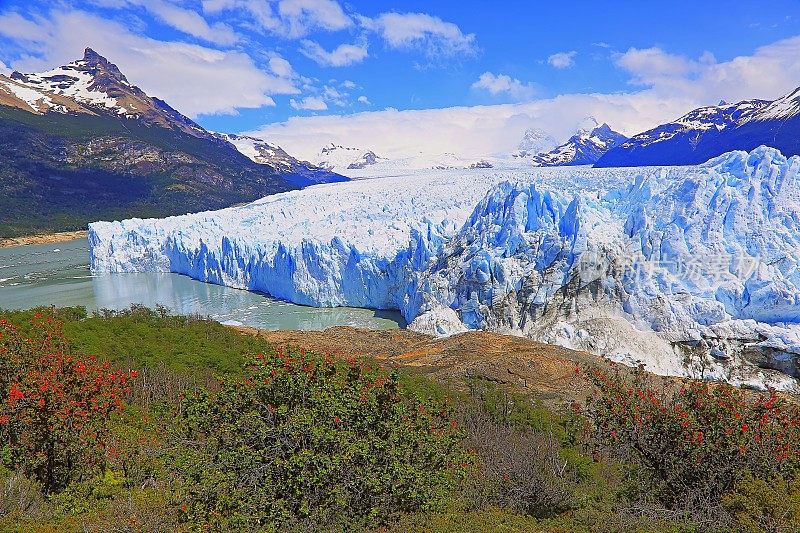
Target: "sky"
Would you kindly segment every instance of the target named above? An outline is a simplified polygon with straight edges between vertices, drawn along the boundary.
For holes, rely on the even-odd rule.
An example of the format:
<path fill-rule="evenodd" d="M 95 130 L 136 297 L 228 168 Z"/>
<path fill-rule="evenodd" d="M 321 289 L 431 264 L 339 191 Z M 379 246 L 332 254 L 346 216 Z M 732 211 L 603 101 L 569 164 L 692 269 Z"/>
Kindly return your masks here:
<path fill-rule="evenodd" d="M 482 155 L 512 151 L 528 128 L 540 128 L 562 142 L 590 117 L 630 136 L 701 106 L 752 98 L 774 99 L 800 85 L 800 0 L 747 1 L 597 2 L 453 0 L 391 2 L 375 0 L 0 0 L 0 70 L 41 71 L 78 59 L 87 45 L 117 64 L 130 81 L 214 131 L 257 134 L 308 160 L 327 142 L 372 149 L 386 156 L 411 155 L 422 151 Z"/>

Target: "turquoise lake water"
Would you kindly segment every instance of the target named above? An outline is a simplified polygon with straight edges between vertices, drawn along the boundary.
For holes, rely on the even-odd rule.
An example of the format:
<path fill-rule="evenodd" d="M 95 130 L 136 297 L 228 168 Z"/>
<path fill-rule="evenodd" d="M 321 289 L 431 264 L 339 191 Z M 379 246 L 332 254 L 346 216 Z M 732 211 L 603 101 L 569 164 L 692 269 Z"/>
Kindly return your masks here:
<path fill-rule="evenodd" d="M 88 245 L 85 239 L 60 243 L 0 248 L 0 309 L 26 309 L 38 306 L 84 306 L 91 311 L 97 309 L 122 309 L 136 303 L 152 307 L 159 304 L 178 314 L 200 314 L 224 322 L 268 329 L 321 330 L 334 325 L 346 325 L 375 329 L 391 329 L 401 327 L 403 323 L 400 313 L 352 308 L 316 308 L 294 305 L 261 294 L 199 282 L 178 274 L 91 274 L 88 265 Z"/>

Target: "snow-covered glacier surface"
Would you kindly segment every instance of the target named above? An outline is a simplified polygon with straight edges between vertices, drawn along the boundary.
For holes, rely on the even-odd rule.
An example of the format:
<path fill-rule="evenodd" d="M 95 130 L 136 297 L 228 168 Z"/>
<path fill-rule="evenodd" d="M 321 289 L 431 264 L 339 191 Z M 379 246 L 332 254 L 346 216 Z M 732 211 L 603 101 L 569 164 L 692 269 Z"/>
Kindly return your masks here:
<path fill-rule="evenodd" d="M 751 152 L 732 152 L 695 167 L 604 169 L 579 168 L 423 170 L 399 176 L 319 186 L 268 197 L 242 207 L 162 219 L 93 223 L 90 227 L 91 268 L 95 271 L 125 272 L 166 271 L 182 273 L 204 281 L 264 292 L 296 303 L 319 306 L 345 305 L 400 310 L 414 329 L 445 335 L 468 329 L 487 329 L 516 334 L 593 352 L 663 374 L 702 376 L 761 387 L 794 388 L 800 342 L 800 157 L 787 158 L 764 146 Z"/>

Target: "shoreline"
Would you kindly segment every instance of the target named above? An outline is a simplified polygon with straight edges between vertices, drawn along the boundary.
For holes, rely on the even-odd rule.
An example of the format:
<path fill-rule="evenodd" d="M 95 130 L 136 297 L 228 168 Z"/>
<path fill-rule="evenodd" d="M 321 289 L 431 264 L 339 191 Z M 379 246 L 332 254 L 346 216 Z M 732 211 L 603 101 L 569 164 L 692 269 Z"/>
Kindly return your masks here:
<path fill-rule="evenodd" d="M 39 244 L 48 244 L 65 242 L 88 237 L 88 231 L 84 230 L 79 231 L 59 232 L 55 233 L 24 236 L 10 238 L 0 239 L 0 248 Z"/>

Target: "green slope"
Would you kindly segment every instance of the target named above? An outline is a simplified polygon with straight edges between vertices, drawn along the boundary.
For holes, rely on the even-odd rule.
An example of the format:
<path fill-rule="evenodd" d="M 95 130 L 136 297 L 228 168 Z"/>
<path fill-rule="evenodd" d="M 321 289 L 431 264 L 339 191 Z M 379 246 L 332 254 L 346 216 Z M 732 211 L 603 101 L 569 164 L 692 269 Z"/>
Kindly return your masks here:
<path fill-rule="evenodd" d="M 37 115 L 13 108 L 0 106 L 0 238 L 34 233 L 80 229 L 91 221 L 135 217 L 158 217 L 225 207 L 295 188 L 269 166 L 256 164 L 222 141 L 198 138 L 176 130 L 146 126 L 134 120 L 103 116 L 49 114 Z"/>

